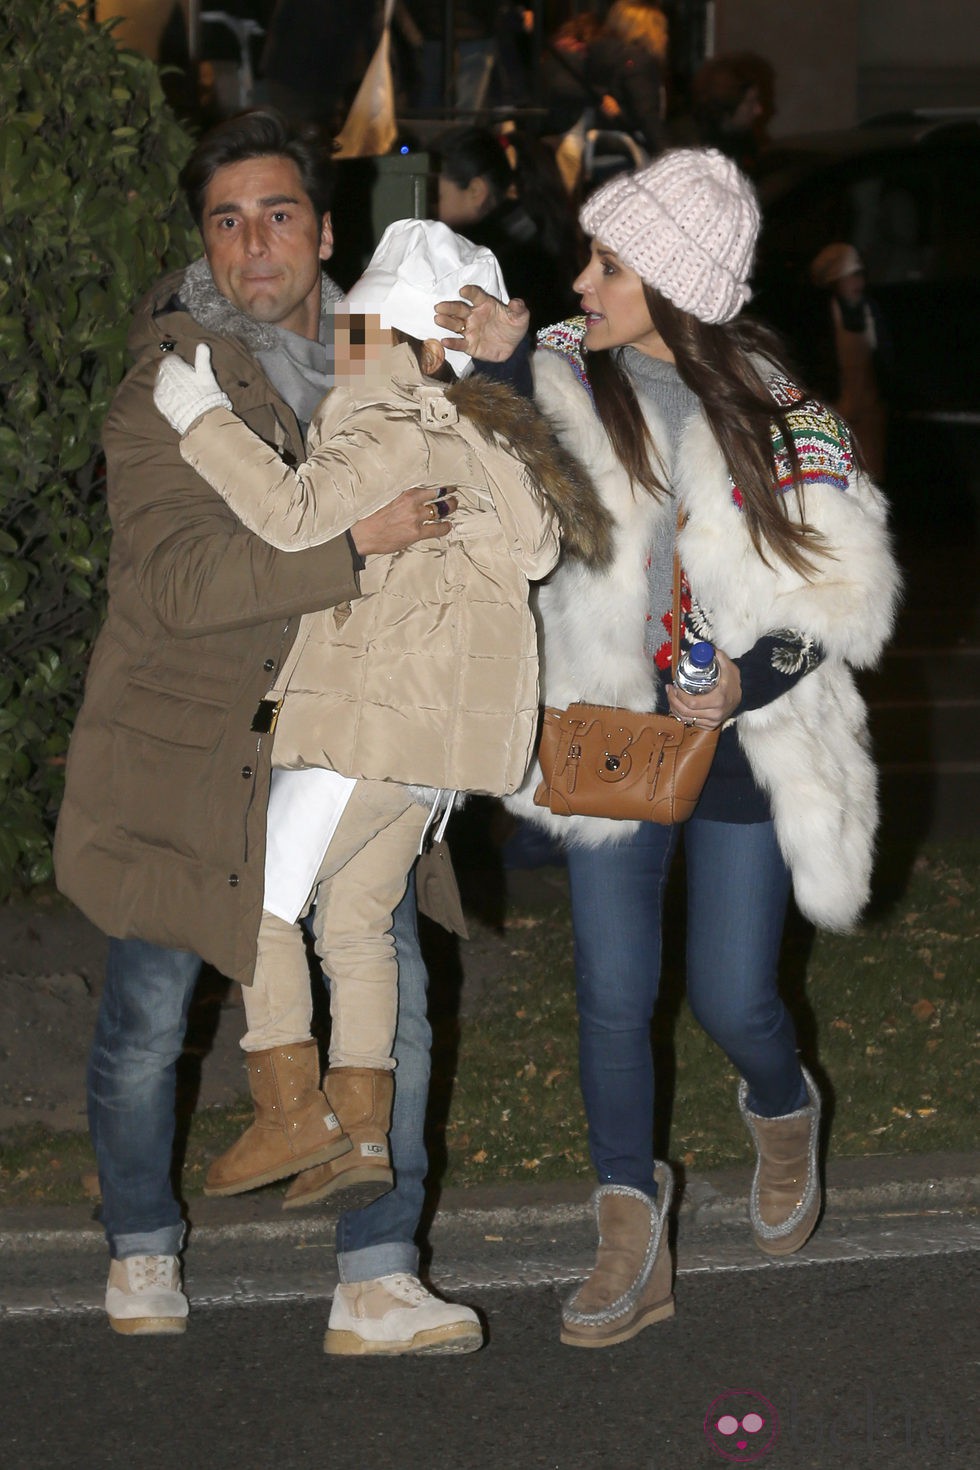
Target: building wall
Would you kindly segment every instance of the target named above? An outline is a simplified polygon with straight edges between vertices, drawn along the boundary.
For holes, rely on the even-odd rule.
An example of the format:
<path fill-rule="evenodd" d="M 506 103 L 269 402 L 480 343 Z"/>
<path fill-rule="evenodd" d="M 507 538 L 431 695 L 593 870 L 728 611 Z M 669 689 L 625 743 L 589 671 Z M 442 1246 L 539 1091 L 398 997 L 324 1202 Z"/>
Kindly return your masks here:
<path fill-rule="evenodd" d="M 819 0 L 806 6 L 791 0 L 715 0 L 715 52 L 750 50 L 762 55 L 775 67 L 777 112 L 769 129 L 773 137 L 795 132 L 847 127 L 877 113 L 915 107 L 980 107 L 980 5 L 977 0 Z"/>
<path fill-rule="evenodd" d="M 775 68 L 775 97 L 777 110 L 770 125 L 771 136 L 851 126 L 857 120 L 859 0 L 820 0 L 808 5 L 791 0 L 715 0 L 715 52 L 752 51 L 764 56 Z"/>
<path fill-rule="evenodd" d="M 860 61 L 858 108 L 860 117 L 911 107 L 980 107 L 980 7 L 975 0 L 878 0 L 862 0 L 859 31 Z"/>

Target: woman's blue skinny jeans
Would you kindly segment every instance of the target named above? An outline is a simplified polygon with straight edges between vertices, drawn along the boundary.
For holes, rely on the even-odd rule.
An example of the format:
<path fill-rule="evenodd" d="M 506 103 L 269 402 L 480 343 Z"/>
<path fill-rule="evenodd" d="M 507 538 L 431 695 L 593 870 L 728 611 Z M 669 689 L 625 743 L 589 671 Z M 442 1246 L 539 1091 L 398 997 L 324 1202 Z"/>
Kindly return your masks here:
<path fill-rule="evenodd" d="M 600 1183 L 620 1183 L 653 1194 L 654 1069 L 650 1030 L 661 970 L 661 927 L 665 886 L 682 828 L 644 822 L 635 836 L 621 843 L 567 849 L 574 933 L 580 1037 L 580 1080 L 587 1115 L 591 1156 Z M 791 877 L 777 846 L 773 823 L 731 824 L 693 818 L 683 826 L 687 880 L 687 997 L 694 1016 L 749 1084 L 748 1106 L 759 1115 L 773 1117 L 794 1111 L 807 1101 L 793 1024 L 777 990 L 777 967 Z"/>

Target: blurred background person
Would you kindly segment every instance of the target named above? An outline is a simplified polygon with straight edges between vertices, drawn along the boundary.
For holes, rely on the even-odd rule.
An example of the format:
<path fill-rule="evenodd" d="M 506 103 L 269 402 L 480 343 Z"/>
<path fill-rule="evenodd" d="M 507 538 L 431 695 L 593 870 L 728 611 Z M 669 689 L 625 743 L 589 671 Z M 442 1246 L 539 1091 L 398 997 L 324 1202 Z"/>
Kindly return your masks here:
<path fill-rule="evenodd" d="M 334 134 L 339 130 L 371 56 L 376 39 L 375 6 L 371 4 L 350 5 L 343 0 L 278 0 L 268 22 L 266 42 L 260 66 L 261 78 L 256 89 L 256 101 L 270 103 L 291 120 L 315 122 Z"/>
<path fill-rule="evenodd" d="M 659 6 L 639 0 L 615 0 L 607 15 L 600 34 L 590 49 L 587 72 L 589 82 L 601 98 L 596 125 L 628 133 L 653 157 L 664 145 L 668 35 L 667 18 Z"/>
<path fill-rule="evenodd" d="M 850 426 L 871 477 L 880 482 L 885 470 L 887 413 L 881 389 L 881 375 L 887 370 L 888 348 L 887 336 L 877 304 L 868 296 L 866 275 L 862 259 L 853 244 L 836 241 L 824 247 L 813 260 L 810 271 L 812 282 L 827 298 L 822 331 L 818 328 L 813 346 L 811 375 L 815 385 Z"/>
<path fill-rule="evenodd" d="M 490 76 L 496 62 L 498 5 L 489 0 L 456 0 L 454 7 L 454 43 L 455 79 L 449 95 L 459 112 L 473 111 L 482 105 L 489 91 Z M 395 10 L 395 23 L 414 51 L 414 82 L 406 91 L 413 110 L 435 112 L 443 108 L 447 93 L 444 71 L 446 0 L 398 0 Z"/>
<path fill-rule="evenodd" d="M 573 17 L 561 25 L 546 41 L 542 51 L 540 67 L 540 95 L 546 114 L 542 126 L 543 135 L 558 137 L 576 125 L 587 110 L 595 108 L 601 99 L 588 80 L 591 50 L 602 31 L 602 20 L 594 10 Z"/>
<path fill-rule="evenodd" d="M 740 168 L 751 173 L 766 142 L 768 125 L 775 111 L 773 68 L 766 59 L 748 52 L 719 56 L 704 62 L 695 73 L 692 82 L 689 108 L 672 121 L 670 132 L 672 142 L 681 146 L 699 146 L 715 148 L 736 162 Z"/>
<path fill-rule="evenodd" d="M 575 310 L 577 299 L 569 286 L 582 259 L 583 241 L 572 204 L 564 187 L 552 151 L 545 143 L 517 130 L 500 136 L 486 128 L 458 127 L 441 134 L 431 146 L 438 170 L 437 217 L 451 228 L 492 251 L 499 259 L 509 293 L 526 301 L 534 330 Z"/>

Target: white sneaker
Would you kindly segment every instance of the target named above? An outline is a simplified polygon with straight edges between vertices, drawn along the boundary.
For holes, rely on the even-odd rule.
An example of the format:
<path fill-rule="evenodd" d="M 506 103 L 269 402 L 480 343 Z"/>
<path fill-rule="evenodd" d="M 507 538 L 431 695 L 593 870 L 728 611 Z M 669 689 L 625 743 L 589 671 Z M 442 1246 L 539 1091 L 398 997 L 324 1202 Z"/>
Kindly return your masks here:
<path fill-rule="evenodd" d="M 476 1314 L 469 1308 L 441 1300 L 428 1291 L 416 1276 L 406 1273 L 395 1273 L 371 1280 L 338 1286 L 334 1296 L 323 1349 L 327 1354 L 348 1355 L 450 1354 L 477 1351 L 483 1344 L 483 1331 Z"/>
<path fill-rule="evenodd" d="M 138 1255 L 111 1261 L 106 1292 L 106 1309 L 111 1327 L 117 1332 L 125 1334 L 172 1334 L 185 1332 L 189 1307 L 188 1300 L 181 1288 L 180 1264 L 176 1255 Z"/>

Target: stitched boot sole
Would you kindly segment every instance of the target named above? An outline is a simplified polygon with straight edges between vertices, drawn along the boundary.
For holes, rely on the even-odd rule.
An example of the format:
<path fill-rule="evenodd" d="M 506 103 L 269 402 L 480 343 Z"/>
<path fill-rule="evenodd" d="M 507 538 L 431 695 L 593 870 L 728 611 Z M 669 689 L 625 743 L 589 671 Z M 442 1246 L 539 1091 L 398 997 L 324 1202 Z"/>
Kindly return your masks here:
<path fill-rule="evenodd" d="M 391 1172 L 367 1165 L 346 1169 L 307 1191 L 297 1192 L 283 1200 L 282 1209 L 301 1208 L 329 1198 L 339 1200 L 345 1209 L 362 1209 L 393 1189 L 394 1180 Z"/>
<path fill-rule="evenodd" d="M 206 1181 L 203 1192 L 208 1197 L 226 1197 L 249 1191 L 293 1176 L 311 1168 L 328 1163 L 351 1152 L 350 1140 L 343 1136 L 336 1142 L 324 1145 L 304 1155 L 292 1155 L 265 1169 L 238 1180 L 220 1185 L 209 1185 Z"/>
<path fill-rule="evenodd" d="M 640 1311 L 626 1323 L 612 1323 L 593 1326 L 562 1323 L 560 1341 L 565 1345 L 588 1348 L 600 1348 L 612 1346 L 627 1341 L 649 1326 L 675 1316 L 675 1304 L 672 1296 Z"/>
<path fill-rule="evenodd" d="M 353 1331 L 328 1328 L 324 1340 L 324 1352 L 331 1355 L 354 1356 L 444 1355 L 469 1353 L 479 1350 L 483 1345 L 483 1331 L 477 1323 L 456 1323 L 421 1331 L 408 1340 L 382 1341 L 366 1340 Z"/>
<path fill-rule="evenodd" d="M 187 1317 L 147 1317 L 119 1318 L 110 1316 L 108 1320 L 113 1331 L 125 1335 L 176 1335 L 186 1332 Z"/>
<path fill-rule="evenodd" d="M 816 1229 L 820 1213 L 820 1201 L 818 1200 L 814 1211 L 784 1237 L 767 1239 L 753 1231 L 754 1244 L 766 1255 L 777 1257 L 790 1255 L 798 1251 L 805 1245 Z"/>

